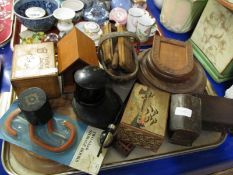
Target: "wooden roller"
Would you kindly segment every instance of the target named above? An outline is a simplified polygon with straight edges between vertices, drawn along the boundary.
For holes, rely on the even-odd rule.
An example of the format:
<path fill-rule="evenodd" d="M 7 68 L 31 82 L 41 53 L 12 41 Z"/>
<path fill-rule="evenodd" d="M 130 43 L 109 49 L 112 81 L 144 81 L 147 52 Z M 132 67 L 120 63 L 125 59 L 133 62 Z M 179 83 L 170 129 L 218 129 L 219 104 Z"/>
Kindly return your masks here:
<path fill-rule="evenodd" d="M 127 72 L 133 72 L 135 69 L 135 64 L 133 60 L 133 46 L 129 39 L 130 38 L 123 37 L 119 37 L 118 40 L 118 46 L 119 62 L 119 66 Z M 124 32 L 125 30 L 123 26 L 122 25 L 118 25 L 117 27 L 117 31 L 120 32 Z"/>
<path fill-rule="evenodd" d="M 117 69 L 119 64 L 119 58 L 118 49 L 118 45 L 116 45 L 114 51 L 112 62 L 112 67 L 113 69 Z"/>
<path fill-rule="evenodd" d="M 113 56 L 113 49 L 112 40 L 110 39 L 106 40 L 102 45 L 103 53 L 104 57 L 104 61 L 108 64 L 109 62 L 110 64 Z M 108 22 L 106 22 L 103 27 L 103 34 L 106 34 L 111 33 L 111 24 Z"/>

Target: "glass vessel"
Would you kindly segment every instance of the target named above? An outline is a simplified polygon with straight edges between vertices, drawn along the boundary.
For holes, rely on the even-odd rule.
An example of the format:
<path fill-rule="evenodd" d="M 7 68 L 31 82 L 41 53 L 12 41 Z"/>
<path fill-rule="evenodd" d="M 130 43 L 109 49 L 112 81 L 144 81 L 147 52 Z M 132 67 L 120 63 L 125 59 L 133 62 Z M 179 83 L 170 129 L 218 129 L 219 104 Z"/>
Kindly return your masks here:
<path fill-rule="evenodd" d="M 128 9 L 132 7 L 132 3 L 131 0 L 112 0 L 111 5 L 112 9 L 118 7 L 120 7 L 126 10 L 127 12 L 128 10 Z"/>
<path fill-rule="evenodd" d="M 97 1 L 94 1 L 92 6 L 89 8 L 85 9 L 84 14 L 84 19 L 88 21 L 92 21 L 98 23 L 100 25 L 102 24 L 108 19 L 109 13 L 106 9 L 106 7 L 103 1 L 102 3 L 100 0 L 95 0 Z"/>

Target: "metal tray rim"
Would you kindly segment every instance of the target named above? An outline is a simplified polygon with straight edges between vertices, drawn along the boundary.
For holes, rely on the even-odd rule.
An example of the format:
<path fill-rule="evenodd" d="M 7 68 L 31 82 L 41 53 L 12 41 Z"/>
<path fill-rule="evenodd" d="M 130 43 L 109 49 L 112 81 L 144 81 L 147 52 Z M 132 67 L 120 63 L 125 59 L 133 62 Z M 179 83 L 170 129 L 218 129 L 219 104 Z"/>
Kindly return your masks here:
<path fill-rule="evenodd" d="M 132 165 L 143 163 L 155 160 L 183 155 L 193 153 L 207 150 L 216 148 L 217 147 L 224 143 L 227 137 L 227 133 L 222 133 L 220 140 L 218 143 L 201 147 L 195 149 L 182 151 L 176 152 L 170 152 L 172 153 L 158 155 L 145 157 L 143 158 L 139 158 L 132 160 L 128 160 L 124 162 L 120 162 L 109 164 L 103 165 L 103 166 L 100 171 L 102 171 L 117 168 Z M 9 155 L 9 148 L 8 142 L 3 141 L 2 143 L 1 158 L 2 164 L 5 171 L 10 175 L 19 175 L 15 172 L 14 171 L 9 162 L 6 165 L 6 160 L 10 160 L 9 159 L 7 156 L 8 153 Z M 67 175 L 76 173 L 81 174 L 83 172 L 76 170 L 72 171 L 55 174 L 53 175 Z"/>

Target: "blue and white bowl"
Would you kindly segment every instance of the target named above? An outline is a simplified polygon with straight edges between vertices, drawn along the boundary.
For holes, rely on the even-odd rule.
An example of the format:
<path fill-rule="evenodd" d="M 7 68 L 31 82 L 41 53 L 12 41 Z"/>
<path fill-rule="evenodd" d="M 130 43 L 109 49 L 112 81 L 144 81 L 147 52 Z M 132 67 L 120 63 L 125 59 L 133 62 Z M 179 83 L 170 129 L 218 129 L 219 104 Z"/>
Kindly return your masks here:
<path fill-rule="evenodd" d="M 56 20 L 53 15 L 53 11 L 59 8 L 60 4 L 58 0 L 17 0 L 14 4 L 14 12 L 17 17 L 21 23 L 25 26 L 30 30 L 35 31 L 47 31 L 53 27 L 56 21 Z M 32 8 L 30 7 L 39 7 L 44 9 L 46 13 L 45 17 L 37 18 L 36 19 L 27 17 L 25 13 L 28 8 Z"/>

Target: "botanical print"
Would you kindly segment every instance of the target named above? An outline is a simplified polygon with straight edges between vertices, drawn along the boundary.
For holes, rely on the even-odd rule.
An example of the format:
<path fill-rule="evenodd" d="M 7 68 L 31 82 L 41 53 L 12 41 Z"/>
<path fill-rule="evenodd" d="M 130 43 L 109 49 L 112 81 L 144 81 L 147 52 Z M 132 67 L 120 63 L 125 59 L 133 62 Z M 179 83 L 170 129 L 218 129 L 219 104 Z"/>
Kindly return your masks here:
<path fill-rule="evenodd" d="M 229 39 L 232 38 L 233 34 L 233 27 L 232 22 L 233 14 L 228 10 L 220 5 L 216 0 L 212 0 L 212 1 L 208 3 L 212 3 L 211 5 L 207 3 L 207 7 L 203 13 L 202 17 L 199 22 L 192 38 L 194 41 L 203 52 L 209 59 L 219 72 L 222 72 L 230 61 L 231 61 L 231 57 L 227 55 L 229 51 L 229 43 L 233 41 Z"/>
<path fill-rule="evenodd" d="M 227 24 L 226 16 L 220 11 L 216 11 L 216 12 L 209 13 L 211 14 L 205 18 L 203 24 L 203 35 L 201 39 L 201 40 L 203 43 L 203 48 L 204 52 L 211 56 L 213 58 L 212 61 L 212 62 L 215 66 L 217 63 L 216 57 L 218 53 L 224 54 L 226 42 L 224 36 L 226 32 L 230 30 L 230 25 Z M 220 28 L 222 30 L 215 30 L 216 28 Z"/>

